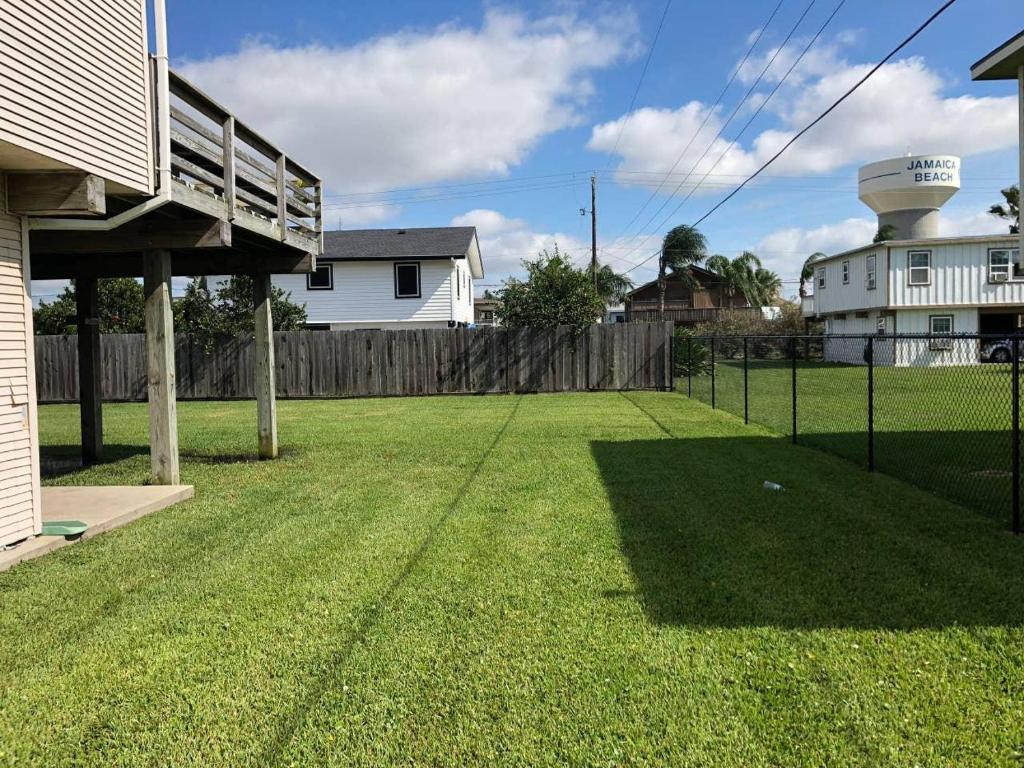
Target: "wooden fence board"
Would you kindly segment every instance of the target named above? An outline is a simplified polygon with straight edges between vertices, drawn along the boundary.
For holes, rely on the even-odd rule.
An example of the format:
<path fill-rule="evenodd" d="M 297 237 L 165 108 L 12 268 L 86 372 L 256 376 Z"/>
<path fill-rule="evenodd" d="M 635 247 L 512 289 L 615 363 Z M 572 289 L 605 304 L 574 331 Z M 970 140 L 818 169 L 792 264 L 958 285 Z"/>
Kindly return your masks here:
<path fill-rule="evenodd" d="M 386 331 L 311 331 L 274 333 L 277 393 L 280 398 L 315 398 L 639 389 L 671 389 L 671 323 L 629 324 L 543 329 L 425 329 Z M 254 397 L 254 349 L 252 336 L 217 340 L 207 347 L 180 334 L 175 345 L 178 399 L 250 399 Z M 125 334 L 101 336 L 101 366 L 104 401 L 146 401 L 145 335 Z M 40 403 L 76 402 L 78 398 L 77 342 L 74 336 L 36 336 L 35 349 L 37 392 Z"/>

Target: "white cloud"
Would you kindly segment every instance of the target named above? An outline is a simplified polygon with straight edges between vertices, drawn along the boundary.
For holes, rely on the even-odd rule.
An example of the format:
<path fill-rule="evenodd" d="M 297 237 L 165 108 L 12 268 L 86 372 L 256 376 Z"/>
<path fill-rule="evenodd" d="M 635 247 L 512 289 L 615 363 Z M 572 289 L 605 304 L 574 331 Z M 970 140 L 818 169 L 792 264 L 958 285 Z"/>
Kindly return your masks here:
<path fill-rule="evenodd" d="M 593 91 L 590 74 L 634 53 L 635 21 L 631 14 L 578 17 L 569 13 L 538 18 L 492 8 L 479 29 L 452 23 L 427 31 L 405 31 L 349 47 L 312 46 L 280 48 L 264 41 L 248 41 L 238 52 L 181 64 L 180 71 L 325 179 L 330 190 L 361 191 L 460 178 L 502 174 L 521 162 L 542 137 L 581 121 L 581 108 Z"/>
<path fill-rule="evenodd" d="M 853 217 L 836 223 L 810 228 L 791 227 L 774 231 L 762 238 L 753 250 L 760 256 L 767 267 L 776 271 L 784 278 L 793 278 L 798 276 L 803 261 L 811 254 L 819 251 L 828 254 L 834 254 L 870 243 L 877 231 L 877 218 Z M 1008 231 L 1005 223 L 986 213 L 963 209 L 940 211 L 939 236 L 1004 234 Z"/>
<path fill-rule="evenodd" d="M 497 211 L 489 209 L 475 209 L 452 218 L 451 226 L 476 226 L 486 275 L 486 284 L 497 284 L 509 276 L 519 276 L 523 275 L 522 260 L 535 258 L 541 250 L 553 251 L 556 243 L 561 252 L 570 256 L 578 266 L 589 258 L 589 244 L 568 233 L 534 231 L 526 220 L 519 218 L 509 218 Z"/>
<path fill-rule="evenodd" d="M 938 152 L 965 156 L 1016 146 L 1016 97 L 946 96 L 950 84 L 917 56 L 888 63 L 827 118 L 807 134 L 772 166 L 772 174 L 823 174 L 849 165 L 900 155 L 909 150 L 918 154 Z M 709 181 L 730 181 L 717 175 L 747 175 L 769 158 L 802 127 L 827 107 L 871 68 L 869 64 L 852 64 L 840 57 L 840 49 L 851 37 L 844 33 L 834 43 L 812 50 L 765 108 L 765 119 L 777 124 L 727 150 L 729 141 L 742 123 L 731 125 L 698 165 L 697 161 L 726 119 L 719 108 L 709 114 L 707 105 L 693 101 L 674 110 L 644 108 L 593 129 L 588 148 L 609 153 L 621 128 L 623 133 L 617 151 L 623 168 L 668 171 L 706 117 L 708 122 L 676 168 L 679 177 L 666 187 L 671 192 L 684 174 L 697 164 L 692 181 L 698 180 L 726 152 Z M 782 51 L 763 82 L 776 83 L 805 43 L 799 42 Z M 742 68 L 742 77 L 752 81 L 771 55 L 771 51 Z"/>

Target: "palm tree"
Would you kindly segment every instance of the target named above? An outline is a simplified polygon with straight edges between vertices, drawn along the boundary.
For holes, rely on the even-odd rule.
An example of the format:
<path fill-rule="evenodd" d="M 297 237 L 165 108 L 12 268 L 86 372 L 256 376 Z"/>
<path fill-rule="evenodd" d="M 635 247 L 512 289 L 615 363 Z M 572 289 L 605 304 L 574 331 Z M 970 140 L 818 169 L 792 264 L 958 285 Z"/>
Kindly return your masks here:
<path fill-rule="evenodd" d="M 782 287 L 782 282 L 778 274 L 768 269 L 759 266 L 755 271 L 754 276 L 754 284 L 758 300 L 754 306 L 769 306 L 780 294 Z"/>
<path fill-rule="evenodd" d="M 1020 218 L 1020 188 L 1016 184 L 1000 191 L 1005 200 L 1005 204 L 998 204 L 990 206 L 989 213 L 1008 221 L 1009 225 L 1010 234 L 1019 234 Z"/>
<path fill-rule="evenodd" d="M 668 269 L 679 274 L 681 280 L 692 288 L 695 282 L 688 268 L 707 258 L 707 240 L 700 231 L 688 225 L 679 225 L 670 230 L 664 238 L 659 256 L 658 286 L 659 292 L 659 319 L 664 321 L 666 286 L 666 273 Z"/>
<path fill-rule="evenodd" d="M 762 266 L 759 258 L 753 252 L 746 251 L 733 259 L 717 254 L 708 258 L 706 268 L 720 276 L 724 280 L 726 294 L 731 298 L 738 292 L 742 293 L 748 304 L 754 306 L 760 295 L 756 281 L 756 273 Z"/>
<path fill-rule="evenodd" d="M 815 252 L 806 259 L 801 270 L 799 282 L 799 295 L 801 299 L 806 298 L 807 294 L 806 287 L 806 283 L 812 279 L 814 275 L 814 262 L 822 258 L 826 258 L 826 254 L 819 252 Z"/>
<path fill-rule="evenodd" d="M 627 295 L 634 287 L 634 282 L 624 274 L 618 274 L 609 265 L 602 265 L 597 272 L 597 292 L 606 305 L 622 304 Z"/>

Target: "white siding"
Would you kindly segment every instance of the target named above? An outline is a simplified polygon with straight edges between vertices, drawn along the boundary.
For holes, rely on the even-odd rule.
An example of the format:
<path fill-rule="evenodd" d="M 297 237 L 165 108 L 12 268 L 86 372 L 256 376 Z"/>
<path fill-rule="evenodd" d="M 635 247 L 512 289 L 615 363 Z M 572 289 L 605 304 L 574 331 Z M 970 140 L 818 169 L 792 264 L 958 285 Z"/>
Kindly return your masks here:
<path fill-rule="evenodd" d="M 932 349 L 933 344 L 927 339 L 900 339 L 896 347 L 896 364 L 900 366 L 934 367 L 952 365 L 971 365 L 979 363 L 979 342 L 974 339 L 950 339 L 951 349 L 941 350 Z M 913 310 L 898 310 L 896 318 L 896 329 L 899 334 L 930 334 L 929 317 L 936 315 L 953 316 L 953 334 L 978 333 L 978 310 L 971 308 L 957 308 L 933 307 Z"/>
<path fill-rule="evenodd" d="M 334 290 L 306 290 L 306 275 L 276 275 L 273 279 L 274 285 L 291 292 L 293 301 L 305 304 L 309 323 L 357 323 L 360 328 L 375 327 L 377 323 L 403 322 L 411 326 L 420 322 L 448 321 L 454 319 L 454 269 L 451 259 L 420 261 L 421 298 L 395 299 L 394 262 L 363 261 L 333 262 L 334 278 Z"/>
<path fill-rule="evenodd" d="M 8 544 L 39 532 L 41 522 L 39 502 L 39 483 L 34 381 L 31 316 L 24 259 L 23 239 L 26 233 L 21 218 L 5 214 L 4 179 L 0 174 L 0 545 Z"/>
<path fill-rule="evenodd" d="M 108 0 L 85 3 L 69 0 L 9 2 L 0 1 L 0 140 L 104 177 L 110 181 L 141 192 L 152 193 L 152 168 L 146 39 L 145 0 Z"/>
<path fill-rule="evenodd" d="M 890 259 L 891 286 L 889 300 L 892 307 L 955 306 L 977 306 L 1007 304 L 1024 304 L 1024 279 L 1003 283 L 988 283 L 988 251 L 992 248 L 1017 248 L 1016 238 L 994 237 L 990 240 L 961 243 L 941 243 L 933 245 L 892 248 Z M 926 250 L 931 252 L 931 283 L 925 286 L 908 286 L 908 251 Z"/>
<path fill-rule="evenodd" d="M 816 270 L 813 284 L 815 312 L 820 315 L 851 310 L 866 309 L 886 306 L 886 288 L 885 248 L 880 248 L 869 252 L 854 254 L 848 257 L 829 260 L 819 266 L 825 268 L 826 286 L 823 290 L 818 287 Z M 876 287 L 872 289 L 867 288 L 867 258 L 870 254 L 876 256 Z M 846 285 L 842 281 L 842 263 L 849 261 L 849 281 Z"/>
<path fill-rule="evenodd" d="M 831 317 L 826 319 L 826 333 L 840 335 L 848 334 L 863 335 L 873 335 L 875 339 L 875 359 L 877 364 L 884 365 L 892 364 L 892 347 L 883 343 L 884 336 L 877 333 L 879 320 L 885 313 L 878 310 L 866 312 L 867 317 L 857 317 L 855 312 L 847 313 L 845 317 Z M 853 364 L 865 364 L 865 354 L 866 340 L 862 338 L 826 338 L 823 343 L 823 356 L 826 361 Z M 892 333 L 892 318 L 886 317 L 886 333 Z"/>

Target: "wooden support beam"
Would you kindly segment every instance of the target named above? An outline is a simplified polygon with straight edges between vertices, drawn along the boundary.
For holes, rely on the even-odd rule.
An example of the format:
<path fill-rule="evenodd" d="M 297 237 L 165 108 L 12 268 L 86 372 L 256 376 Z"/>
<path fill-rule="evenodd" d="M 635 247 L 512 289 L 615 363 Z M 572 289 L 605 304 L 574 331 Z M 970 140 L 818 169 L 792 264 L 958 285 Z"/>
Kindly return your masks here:
<path fill-rule="evenodd" d="M 276 254 L 241 253 L 234 251 L 174 251 L 172 262 L 172 272 L 174 276 L 193 276 L 265 272 L 275 274 L 306 274 L 312 271 L 314 259 L 313 254 L 297 252 Z M 33 279 L 67 279 L 85 276 L 104 278 L 117 277 L 140 277 L 144 274 L 141 254 L 115 254 L 88 254 L 77 257 L 65 255 L 32 255 Z"/>
<path fill-rule="evenodd" d="M 180 221 L 150 217 L 135 226 L 127 225 L 108 231 L 52 230 L 32 230 L 30 234 L 30 247 L 32 255 L 65 254 L 79 256 L 83 254 L 98 253 L 107 254 L 139 252 L 147 250 L 169 250 L 201 248 L 230 248 L 232 241 L 231 223 L 216 219 L 197 219 Z"/>
<path fill-rule="evenodd" d="M 180 480 L 178 442 L 176 416 L 176 389 L 173 320 L 171 304 L 171 253 L 166 250 L 150 250 L 143 254 L 148 395 L 149 407 L 151 463 L 152 480 L 155 484 L 176 485 Z"/>
<path fill-rule="evenodd" d="M 79 374 L 79 391 L 82 461 L 86 465 L 103 460 L 101 346 L 98 289 L 98 280 L 94 277 L 83 277 L 76 279 L 75 289 L 77 306 L 76 318 Z"/>
<path fill-rule="evenodd" d="M 260 273 L 253 276 L 253 289 L 255 333 L 254 339 L 255 343 L 254 389 L 256 394 L 259 450 L 260 459 L 275 459 L 278 455 L 273 327 L 271 307 L 272 287 L 270 273 Z"/>
<path fill-rule="evenodd" d="M 7 179 L 8 210 L 13 213 L 30 216 L 102 215 L 106 213 L 105 180 L 98 176 L 82 172 L 8 172 Z"/>

